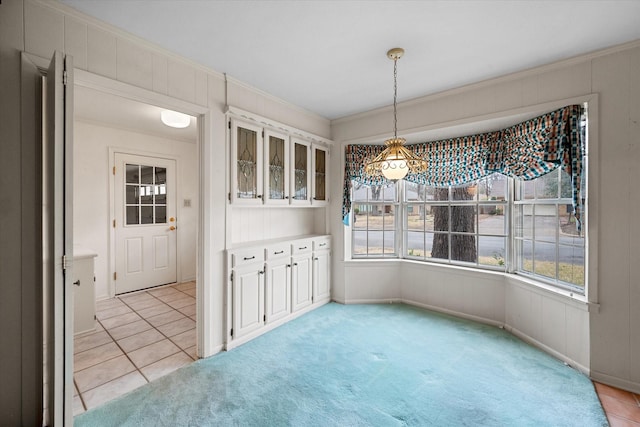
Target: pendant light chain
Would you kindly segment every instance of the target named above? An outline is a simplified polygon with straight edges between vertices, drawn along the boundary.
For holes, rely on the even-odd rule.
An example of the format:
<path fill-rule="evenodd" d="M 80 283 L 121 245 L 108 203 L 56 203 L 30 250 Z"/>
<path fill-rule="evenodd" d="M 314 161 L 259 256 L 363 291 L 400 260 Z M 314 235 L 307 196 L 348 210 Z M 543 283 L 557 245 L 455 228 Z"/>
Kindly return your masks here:
<path fill-rule="evenodd" d="M 393 103 L 394 107 L 394 138 L 397 139 L 397 58 L 395 58 L 394 61 L 394 99 Z"/>

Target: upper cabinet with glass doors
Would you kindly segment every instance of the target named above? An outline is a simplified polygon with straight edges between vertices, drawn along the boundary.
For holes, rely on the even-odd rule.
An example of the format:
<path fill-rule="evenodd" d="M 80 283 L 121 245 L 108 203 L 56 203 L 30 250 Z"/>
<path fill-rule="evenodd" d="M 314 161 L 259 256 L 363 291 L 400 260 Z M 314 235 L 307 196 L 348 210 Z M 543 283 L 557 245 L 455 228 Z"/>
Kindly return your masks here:
<path fill-rule="evenodd" d="M 328 204 L 328 183 L 327 179 L 328 177 L 329 153 L 328 148 L 313 143 L 312 148 L 312 186 L 312 204 L 321 206 Z"/>
<path fill-rule="evenodd" d="M 322 206 L 328 203 L 328 182 L 329 148 L 273 130 L 232 118 L 229 125 L 231 149 L 231 184 L 229 201 L 235 205 L 273 205 Z"/>
<path fill-rule="evenodd" d="M 297 139 L 292 139 L 291 147 L 292 151 L 291 162 L 291 205 L 311 205 L 310 189 L 311 179 L 310 173 L 311 169 L 311 148 L 309 142 Z"/>
<path fill-rule="evenodd" d="M 265 146 L 264 154 L 265 166 L 265 191 L 264 198 L 265 204 L 282 205 L 289 205 L 289 176 L 288 172 L 289 152 L 289 137 L 286 135 L 267 130 L 266 129 L 264 142 Z"/>
<path fill-rule="evenodd" d="M 259 205 L 263 204 L 263 130 L 261 127 L 234 120 L 231 120 L 231 177 L 232 181 L 231 196 L 231 201 L 238 204 Z"/>

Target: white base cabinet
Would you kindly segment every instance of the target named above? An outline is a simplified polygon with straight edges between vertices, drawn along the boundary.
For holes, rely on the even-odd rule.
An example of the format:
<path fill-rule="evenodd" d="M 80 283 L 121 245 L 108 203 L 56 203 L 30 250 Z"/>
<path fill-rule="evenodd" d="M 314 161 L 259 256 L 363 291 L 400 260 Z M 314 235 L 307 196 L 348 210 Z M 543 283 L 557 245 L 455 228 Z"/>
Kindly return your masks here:
<path fill-rule="evenodd" d="M 228 350 L 315 308 L 330 301 L 330 236 L 312 236 L 312 237 L 274 242 L 269 242 L 256 246 L 245 246 L 227 251 L 227 265 L 229 281 L 227 288 L 227 332 L 226 349 Z"/>

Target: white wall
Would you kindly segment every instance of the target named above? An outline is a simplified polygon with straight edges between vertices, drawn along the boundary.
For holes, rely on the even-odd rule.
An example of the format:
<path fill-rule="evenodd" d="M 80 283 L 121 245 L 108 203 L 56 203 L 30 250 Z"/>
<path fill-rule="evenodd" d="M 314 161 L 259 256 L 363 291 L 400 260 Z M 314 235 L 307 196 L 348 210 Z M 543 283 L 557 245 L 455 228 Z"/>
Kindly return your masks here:
<path fill-rule="evenodd" d="M 123 32 L 109 25 L 84 15 L 54 1 L 30 0 L 5 0 L 13 7 L 2 5 L 2 13 L 11 15 L 6 21 L 24 24 L 10 27 L 11 33 L 6 36 L 21 40 L 23 44 L 21 48 L 28 53 L 41 58 L 50 58 L 55 49 L 73 55 L 76 68 L 126 84 L 140 96 L 142 89 L 167 96 L 174 100 L 204 107 L 206 112 L 203 117 L 206 126 L 201 153 L 197 154 L 202 169 L 202 204 L 203 218 L 201 280 L 202 291 L 199 295 L 199 303 L 207 303 L 212 309 L 202 313 L 203 318 L 199 328 L 206 326 L 208 332 L 202 352 L 206 357 L 222 349 L 224 334 L 224 250 L 231 240 L 227 233 L 227 226 L 226 205 L 229 175 L 225 154 L 227 149 L 225 109 L 228 104 L 325 138 L 330 136 L 330 122 L 325 119 L 232 79 L 226 85 L 224 75 L 162 49 L 144 40 Z M 262 209 L 255 221 L 264 223 L 270 214 Z M 314 231 L 322 222 L 317 219 L 322 216 L 317 213 L 301 215 L 313 215 Z M 311 220 L 303 218 L 300 224 L 309 224 Z M 19 108 L 19 99 L 14 104 Z"/>
<path fill-rule="evenodd" d="M 640 223 L 637 218 L 640 207 L 640 192 L 636 190 L 640 177 L 640 41 L 565 61 L 402 103 L 398 108 L 399 132 L 404 135 L 497 117 L 572 98 L 584 98 L 596 94 L 590 107 L 589 212 L 589 300 L 593 303 L 588 312 L 586 303 L 541 292 L 527 284 L 519 286 L 508 280 L 494 289 L 504 286 L 504 322 L 547 349 L 588 368 L 592 377 L 610 384 L 640 392 L 640 334 L 637 330 L 640 319 Z M 388 118 L 393 113 L 389 107 L 332 121 L 332 138 L 342 147 L 351 141 L 381 141 L 389 135 Z M 454 291 L 442 289 L 434 291 L 438 284 L 428 275 L 415 277 L 425 283 L 423 289 L 412 288 L 411 298 L 447 310 L 462 310 L 465 315 L 477 311 L 475 297 L 466 287 L 476 286 L 471 279 L 454 298 L 439 298 Z M 351 263 L 340 245 L 334 245 L 334 288 L 338 297 L 348 299 L 350 289 Z M 336 243 L 344 240 L 344 228 L 341 223 L 341 206 L 336 203 L 331 206 L 331 225 Z M 337 146 L 332 159 L 332 170 L 344 170 L 344 155 Z M 460 280 L 455 273 L 439 278 L 442 288 Z M 331 191 L 334 200 L 342 197 L 342 182 L 333 181 Z"/>
<path fill-rule="evenodd" d="M 163 138 L 76 120 L 74 126 L 74 244 L 94 250 L 98 255 L 95 261 L 96 285 L 96 299 L 112 297 L 114 289 L 110 289 L 112 274 L 110 255 L 111 213 L 112 203 L 108 185 L 113 178 L 110 169 L 109 148 L 126 153 L 138 154 L 153 153 L 177 159 L 177 193 L 179 197 L 176 214 L 180 224 L 177 244 L 180 260 L 178 282 L 195 280 L 196 274 L 197 211 L 198 201 L 197 150 L 196 141 L 188 142 Z M 185 199 L 191 199 L 192 207 L 186 209 L 181 201 Z"/>
<path fill-rule="evenodd" d="M 230 217 L 231 227 L 230 246 L 241 243 L 290 237 L 325 233 L 324 224 L 318 221 L 318 211 L 324 212 L 325 208 L 302 208 L 244 207 L 232 207 Z"/>

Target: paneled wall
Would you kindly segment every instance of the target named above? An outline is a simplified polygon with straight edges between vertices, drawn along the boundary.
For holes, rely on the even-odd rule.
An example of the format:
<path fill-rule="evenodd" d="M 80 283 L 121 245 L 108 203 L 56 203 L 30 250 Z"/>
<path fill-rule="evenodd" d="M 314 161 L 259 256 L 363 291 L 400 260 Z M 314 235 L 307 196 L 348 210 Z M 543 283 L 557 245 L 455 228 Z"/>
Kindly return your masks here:
<path fill-rule="evenodd" d="M 529 285 L 517 286 L 508 280 L 503 284 L 496 283 L 496 290 L 504 285 L 504 322 L 544 347 L 589 368 L 593 378 L 640 392 L 640 336 L 637 329 L 640 322 L 640 224 L 636 219 L 640 206 L 640 192 L 636 189 L 640 178 L 640 41 L 599 52 L 403 103 L 398 106 L 399 133 L 404 135 L 507 115 L 543 104 L 596 93 L 590 114 L 589 213 L 589 267 L 590 301 L 596 303 L 587 312 L 587 305 L 537 291 Z M 381 141 L 389 135 L 388 118 L 392 113 L 390 107 L 332 121 L 332 138 L 343 146 L 351 141 Z M 462 314 L 473 314 L 476 302 L 469 299 L 477 296 L 465 289 L 448 300 L 437 297 L 451 293 L 450 289 L 433 292 L 439 280 L 427 274 L 411 276 L 415 283 L 402 283 L 412 288 L 411 298 L 447 310 L 464 310 Z M 336 245 L 334 279 L 335 295 L 348 301 L 352 263 L 342 247 Z M 331 217 L 335 240 L 340 242 L 344 236 L 339 203 L 331 206 Z M 339 155 L 335 147 L 332 170 L 344 170 L 344 155 Z M 440 286 L 449 287 L 458 276 L 454 274 L 439 278 Z M 332 194 L 335 200 L 342 194 L 342 183 L 333 181 Z M 465 286 L 476 286 L 471 279 Z M 554 328 L 562 332 L 547 333 Z"/>

